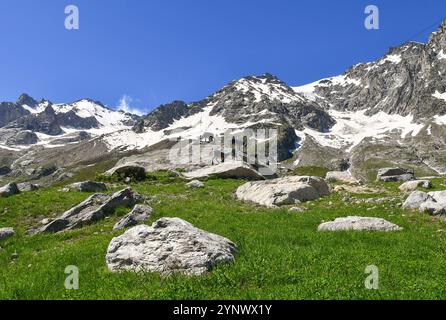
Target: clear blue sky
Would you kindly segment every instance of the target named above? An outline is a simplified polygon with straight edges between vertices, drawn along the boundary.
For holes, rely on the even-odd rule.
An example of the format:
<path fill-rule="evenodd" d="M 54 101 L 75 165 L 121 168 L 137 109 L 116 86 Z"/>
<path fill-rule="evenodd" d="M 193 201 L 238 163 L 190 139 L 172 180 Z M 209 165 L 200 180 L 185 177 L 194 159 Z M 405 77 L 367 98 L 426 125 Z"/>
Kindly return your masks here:
<path fill-rule="evenodd" d="M 395 46 L 407 40 L 427 41 L 427 33 L 413 37 L 420 31 L 446 16 L 446 0 L 338 0 L 228 0 L 222 1 L 206 0 L 0 0 L 0 101 L 15 101 L 20 93 L 25 92 L 37 98 L 46 98 L 54 102 L 67 102 L 87 97 L 100 101 L 113 108 L 125 94 L 132 97 L 132 106 L 147 110 L 176 99 L 195 101 L 203 98 L 230 81 L 246 75 L 270 72 L 278 76 L 290 85 L 304 84 L 325 77 L 340 74 L 351 65 L 376 59 L 385 53 L 390 46 Z M 364 28 L 364 9 L 369 3 L 380 7 L 381 30 L 369 31 Z M 65 5 L 76 4 L 80 11 L 80 30 L 70 32 L 64 28 Z M 435 25 L 427 31 L 436 30 Z"/>

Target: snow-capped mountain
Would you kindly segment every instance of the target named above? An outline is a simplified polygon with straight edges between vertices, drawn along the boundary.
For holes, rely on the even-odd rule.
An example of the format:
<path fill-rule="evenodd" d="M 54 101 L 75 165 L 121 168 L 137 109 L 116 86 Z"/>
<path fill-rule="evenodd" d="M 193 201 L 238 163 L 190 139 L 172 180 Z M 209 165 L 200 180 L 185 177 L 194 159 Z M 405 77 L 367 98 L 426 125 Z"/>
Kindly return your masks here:
<path fill-rule="evenodd" d="M 23 94 L 16 103 L 0 103 L 0 149 L 8 153 L 3 156 L 5 165 L 14 168 L 31 161 L 50 149 L 52 156 L 62 153 L 67 156 L 57 158 L 58 166 L 67 166 L 76 161 L 92 163 L 102 160 L 112 154 L 118 159 L 125 153 L 144 154 L 145 159 L 152 159 L 154 147 L 157 154 L 171 145 L 165 141 L 201 141 L 200 137 L 207 136 L 219 137 L 229 131 L 238 132 L 246 128 L 274 128 L 278 130 L 278 149 L 279 161 L 288 160 L 294 166 L 320 166 L 335 170 L 350 170 L 358 176 L 367 176 L 367 171 L 380 166 L 406 165 L 428 174 L 446 173 L 446 40 L 446 22 L 431 37 L 427 44 L 409 42 L 393 49 L 376 61 L 354 65 L 343 74 L 301 86 L 292 87 L 270 74 L 246 77 L 233 81 L 201 101 L 189 103 L 178 101 L 160 106 L 148 115 L 141 117 L 108 109 L 100 103 L 86 99 L 67 104 L 54 104 L 46 100 L 37 101 Z"/>
<path fill-rule="evenodd" d="M 85 99 L 67 104 L 54 104 L 47 100 L 37 101 L 23 93 L 15 103 L 2 103 L 0 110 L 0 148 L 21 149 L 36 145 L 54 146 L 54 142 L 64 143 L 71 143 L 132 127 L 138 120 L 137 116 L 118 111 L 111 110 L 100 103 L 89 99 Z"/>

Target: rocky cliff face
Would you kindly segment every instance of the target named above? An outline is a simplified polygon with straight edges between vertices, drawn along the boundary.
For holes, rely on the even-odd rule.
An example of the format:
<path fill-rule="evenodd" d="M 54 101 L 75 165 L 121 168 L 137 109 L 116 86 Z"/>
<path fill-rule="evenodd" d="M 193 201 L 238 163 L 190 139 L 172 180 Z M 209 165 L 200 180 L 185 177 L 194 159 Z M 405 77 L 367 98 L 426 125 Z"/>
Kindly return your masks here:
<path fill-rule="evenodd" d="M 390 49 L 386 55 L 377 61 L 355 65 L 340 76 L 321 80 L 312 84 L 295 88 L 296 92 L 300 93 L 328 108 L 344 111 L 351 111 L 366 110 L 366 115 L 372 115 L 382 112 L 404 116 L 412 115 L 416 121 L 446 114 L 446 80 L 444 76 L 446 71 L 446 24 L 443 24 L 437 32 L 431 35 L 429 42 L 426 44 L 410 42 L 398 47 Z"/>

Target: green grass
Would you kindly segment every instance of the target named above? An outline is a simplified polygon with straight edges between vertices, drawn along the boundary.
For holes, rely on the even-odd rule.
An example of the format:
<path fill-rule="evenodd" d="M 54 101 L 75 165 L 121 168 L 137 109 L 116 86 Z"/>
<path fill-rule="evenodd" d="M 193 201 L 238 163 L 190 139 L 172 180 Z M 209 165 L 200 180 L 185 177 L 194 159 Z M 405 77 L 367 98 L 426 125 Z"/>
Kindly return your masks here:
<path fill-rule="evenodd" d="M 305 175 L 321 177 L 325 178 L 327 173 L 327 172 L 331 171 L 328 169 L 323 167 L 311 166 L 305 166 L 303 167 L 299 167 L 295 169 L 290 173 L 288 174 L 293 175 Z"/>
<path fill-rule="evenodd" d="M 219 266 L 212 272 L 203 276 L 190 278 L 180 275 L 164 278 L 156 274 L 110 273 L 105 265 L 105 254 L 110 240 L 123 232 L 111 231 L 115 222 L 129 210 L 121 209 L 108 219 L 82 229 L 58 234 L 27 236 L 26 231 L 44 218 L 62 212 L 90 195 L 77 192 L 63 193 L 53 188 L 0 199 L 0 227 L 12 226 L 16 229 L 17 235 L 0 243 L 0 299 L 432 299 L 446 299 L 446 222 L 442 219 L 400 209 L 394 209 L 387 205 L 358 205 L 344 204 L 341 200 L 346 194 L 334 194 L 327 198 L 304 204 L 309 210 L 304 213 L 288 213 L 286 208 L 274 210 L 238 202 L 234 199 L 233 192 L 244 181 L 211 179 L 205 182 L 207 188 L 195 190 L 186 188 L 183 181 L 163 177 L 133 185 L 134 189 L 151 197 L 156 214 L 148 224 L 162 217 L 180 217 L 203 229 L 229 238 L 238 245 L 239 251 L 235 264 Z M 391 233 L 360 233 L 356 232 L 320 233 L 316 231 L 319 222 L 350 215 L 375 216 L 385 218 L 404 227 L 404 231 Z M 64 288 L 65 268 L 70 265 L 77 265 L 80 271 L 80 290 L 70 292 Z M 367 276 L 364 272 L 367 265 L 377 265 L 380 271 L 380 290 L 367 290 L 363 284 Z M 387 185 L 388 196 L 395 196 L 397 185 Z M 17 261 L 10 258 L 15 251 L 19 255 Z M 444 179 L 434 182 L 438 188 Z"/>

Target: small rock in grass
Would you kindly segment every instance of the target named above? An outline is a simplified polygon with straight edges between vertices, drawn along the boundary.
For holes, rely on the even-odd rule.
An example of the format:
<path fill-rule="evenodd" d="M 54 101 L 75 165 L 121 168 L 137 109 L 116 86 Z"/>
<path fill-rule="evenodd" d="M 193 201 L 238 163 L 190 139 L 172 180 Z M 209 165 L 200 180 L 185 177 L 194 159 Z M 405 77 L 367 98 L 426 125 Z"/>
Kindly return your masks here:
<path fill-rule="evenodd" d="M 187 187 L 192 188 L 203 188 L 205 187 L 204 183 L 198 180 L 193 180 L 186 184 Z"/>
<path fill-rule="evenodd" d="M 109 270 L 114 271 L 137 271 L 156 272 L 166 275 L 179 272 L 188 275 L 199 275 L 212 270 L 214 266 L 223 263 L 230 263 L 234 262 L 237 249 L 236 245 L 226 238 L 199 229 L 179 218 L 162 218 L 151 226 L 141 225 L 129 229 L 122 235 L 113 239 L 110 243 L 107 251 L 106 260 Z"/>
<path fill-rule="evenodd" d="M 145 205 L 135 205 L 135 206 L 131 212 L 124 217 L 117 223 L 115 224 L 114 229 L 114 230 L 118 230 L 126 228 L 132 226 L 134 226 L 149 219 L 152 215 L 154 210 L 150 207 Z"/>
<path fill-rule="evenodd" d="M 13 228 L 0 228 L 0 240 L 3 240 L 8 238 L 14 236 L 15 233 Z"/>
<path fill-rule="evenodd" d="M 320 224 L 317 231 L 351 231 L 349 230 L 358 231 L 397 231 L 402 230 L 402 228 L 384 219 L 379 218 L 363 217 L 352 216 L 348 217 L 337 218 L 333 221 Z"/>
<path fill-rule="evenodd" d="M 288 212 L 293 213 L 302 213 L 306 211 L 306 209 L 301 207 L 293 207 L 289 209 Z"/>

